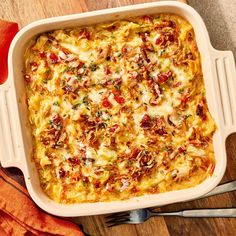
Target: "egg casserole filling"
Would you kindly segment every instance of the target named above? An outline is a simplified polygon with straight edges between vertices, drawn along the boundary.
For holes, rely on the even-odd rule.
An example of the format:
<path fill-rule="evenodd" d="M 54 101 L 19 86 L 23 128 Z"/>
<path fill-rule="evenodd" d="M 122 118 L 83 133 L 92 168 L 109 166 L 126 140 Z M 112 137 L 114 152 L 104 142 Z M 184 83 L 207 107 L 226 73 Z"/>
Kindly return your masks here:
<path fill-rule="evenodd" d="M 173 14 L 160 14 L 125 19 L 91 26 L 57 30 L 43 33 L 31 41 L 25 53 L 25 69 L 24 74 L 30 123 L 32 127 L 33 143 L 33 158 L 38 170 L 42 189 L 52 199 L 61 203 L 76 203 L 121 200 L 146 194 L 152 194 L 192 187 L 200 183 L 213 174 L 215 163 L 212 138 L 217 126 L 209 112 L 205 96 L 205 91 L 200 56 L 192 26 L 185 19 Z"/>

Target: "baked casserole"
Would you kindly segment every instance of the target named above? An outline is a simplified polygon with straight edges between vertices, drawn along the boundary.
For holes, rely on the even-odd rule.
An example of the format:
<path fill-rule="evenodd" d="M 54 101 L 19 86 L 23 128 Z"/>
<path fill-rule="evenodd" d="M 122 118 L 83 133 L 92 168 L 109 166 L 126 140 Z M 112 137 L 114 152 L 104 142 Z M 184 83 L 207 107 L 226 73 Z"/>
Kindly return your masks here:
<path fill-rule="evenodd" d="M 197 46 L 192 26 L 184 19 L 174 14 L 160 14 L 132 18 L 85 27 L 56 30 L 41 34 L 31 41 L 25 53 L 25 79 L 29 115 L 34 143 L 33 158 L 38 170 L 42 188 L 49 197 L 58 202 L 65 203 L 95 202 L 127 199 L 131 197 L 193 187 L 212 175 L 215 165 L 212 137 L 216 129 L 215 123 L 209 112 L 206 102 L 200 55 Z"/>

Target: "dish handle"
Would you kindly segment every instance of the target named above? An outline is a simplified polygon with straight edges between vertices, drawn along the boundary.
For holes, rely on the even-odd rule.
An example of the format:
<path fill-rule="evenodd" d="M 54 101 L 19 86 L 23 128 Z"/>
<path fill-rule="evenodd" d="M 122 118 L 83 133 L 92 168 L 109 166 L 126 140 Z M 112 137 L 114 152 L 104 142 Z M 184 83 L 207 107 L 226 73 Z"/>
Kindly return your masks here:
<path fill-rule="evenodd" d="M 219 117 L 220 115 L 220 121 L 226 137 L 230 134 L 236 131 L 236 71 L 234 57 L 232 51 L 219 51 L 213 48 L 212 52 L 213 60 L 212 59 L 213 64 L 213 68 L 215 75 L 216 80 L 214 81 L 217 104 L 219 104 L 220 112 Z"/>
<path fill-rule="evenodd" d="M 15 167 L 19 168 L 23 171 L 22 169 L 24 165 L 22 159 L 21 161 L 21 156 L 23 144 L 21 139 L 19 139 L 20 129 L 20 122 L 17 116 L 13 115 L 16 113 L 17 109 L 16 97 L 9 85 L 8 80 L 6 83 L 0 86 L 0 162 L 2 167 Z"/>

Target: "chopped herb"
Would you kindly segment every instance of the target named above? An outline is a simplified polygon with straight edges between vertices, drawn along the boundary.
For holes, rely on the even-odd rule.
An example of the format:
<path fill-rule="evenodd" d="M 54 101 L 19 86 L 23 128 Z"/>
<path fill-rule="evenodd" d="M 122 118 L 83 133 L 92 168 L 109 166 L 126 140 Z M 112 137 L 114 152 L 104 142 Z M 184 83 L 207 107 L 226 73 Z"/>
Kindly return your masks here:
<path fill-rule="evenodd" d="M 100 92 L 99 93 L 99 94 L 103 94 L 105 92 L 102 91 Z"/>
<path fill-rule="evenodd" d="M 76 105 L 75 103 L 72 107 L 72 109 L 76 110 L 78 107 L 79 106 L 82 104 L 78 103 Z"/>
<path fill-rule="evenodd" d="M 59 102 L 57 101 L 53 103 L 53 105 L 58 106 L 59 106 Z"/>
<path fill-rule="evenodd" d="M 120 85 L 115 85 L 114 88 L 115 86 L 116 90 L 120 90 Z"/>
<path fill-rule="evenodd" d="M 164 49 L 160 51 L 160 55 L 161 57 L 164 53 L 165 55 L 165 49 Z"/>
<path fill-rule="evenodd" d="M 96 112 L 96 117 L 100 117 L 102 113 L 99 111 Z"/>
<path fill-rule="evenodd" d="M 87 101 L 88 96 L 85 96 L 85 98 L 84 96 L 82 100 L 84 104 L 88 105 L 89 104 L 88 99 Z"/>
<path fill-rule="evenodd" d="M 189 114 L 184 117 L 187 119 L 193 115 Z"/>
<path fill-rule="evenodd" d="M 90 108 L 88 107 L 85 108 L 88 110 L 90 110 Z"/>
<path fill-rule="evenodd" d="M 177 91 L 181 94 L 184 92 L 184 88 L 182 88 Z"/>
<path fill-rule="evenodd" d="M 91 63 L 89 67 L 91 70 L 92 71 L 96 71 L 98 69 L 98 65 L 94 63 Z"/>
<path fill-rule="evenodd" d="M 48 79 L 44 79 L 43 82 L 44 83 L 46 84 L 48 81 Z"/>
<path fill-rule="evenodd" d="M 119 57 L 121 56 L 121 53 L 120 53 L 116 56 Z"/>
<path fill-rule="evenodd" d="M 144 102 L 144 105 L 148 105 L 148 104 Z"/>

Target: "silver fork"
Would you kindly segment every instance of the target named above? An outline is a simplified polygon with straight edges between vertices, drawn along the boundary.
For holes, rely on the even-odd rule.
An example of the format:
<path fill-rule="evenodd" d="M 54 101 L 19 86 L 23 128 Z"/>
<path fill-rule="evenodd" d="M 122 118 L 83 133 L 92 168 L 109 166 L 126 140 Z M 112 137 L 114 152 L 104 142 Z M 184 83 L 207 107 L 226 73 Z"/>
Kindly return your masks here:
<path fill-rule="evenodd" d="M 110 227 L 122 224 L 137 224 L 142 223 L 149 219 L 150 217 L 157 216 L 168 216 L 191 217 L 236 217 L 236 208 L 227 208 L 225 209 L 205 209 L 189 210 L 185 210 L 177 212 L 156 212 L 150 209 L 142 209 L 125 212 L 116 213 L 109 215 L 105 218 L 107 219 L 106 224 Z M 205 198 L 211 196 L 220 194 L 236 190 L 236 181 L 233 181 L 228 183 L 217 186 L 217 187 L 207 194 L 197 199 Z"/>
<path fill-rule="evenodd" d="M 118 213 L 110 215 L 109 218 L 110 220 L 107 221 L 108 227 L 111 227 L 116 225 L 125 224 L 137 224 L 142 223 L 149 219 L 150 217 L 157 216 L 169 216 L 190 217 L 236 217 L 236 208 L 227 208 L 223 209 L 208 209 L 190 210 L 186 210 L 175 212 L 156 212 L 149 209 L 144 209 L 136 210 L 128 212 Z"/>

